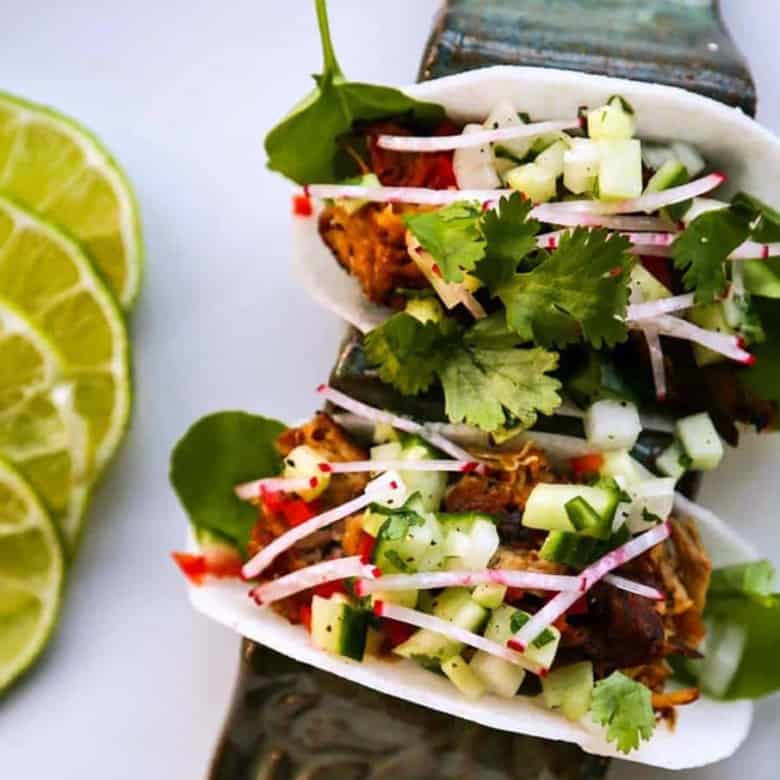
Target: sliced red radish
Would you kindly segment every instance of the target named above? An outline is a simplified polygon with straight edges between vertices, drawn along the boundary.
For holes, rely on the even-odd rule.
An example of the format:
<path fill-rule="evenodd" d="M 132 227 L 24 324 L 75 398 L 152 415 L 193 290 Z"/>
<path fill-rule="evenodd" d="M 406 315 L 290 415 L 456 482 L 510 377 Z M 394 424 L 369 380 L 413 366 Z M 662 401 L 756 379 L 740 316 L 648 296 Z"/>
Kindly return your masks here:
<path fill-rule="evenodd" d="M 429 460 L 425 461 L 417 460 L 370 460 L 366 461 L 357 461 L 319 464 L 320 470 L 324 473 L 335 473 L 380 472 L 394 470 L 404 471 L 449 472 L 469 473 L 477 470 L 480 464 L 475 461 L 445 460 Z"/>
<path fill-rule="evenodd" d="M 377 601 L 374 606 L 374 611 L 378 616 L 394 620 L 434 632 L 453 640 L 511 662 L 535 674 L 543 676 L 547 671 L 544 667 L 528 660 L 518 653 L 497 642 L 489 640 L 482 636 L 464 629 L 446 620 L 415 610 L 400 606 L 387 602 Z M 579 599 L 579 594 L 574 595 Z"/>
<path fill-rule="evenodd" d="M 666 314 L 652 318 L 652 327 L 661 335 L 688 340 L 702 345 L 731 359 L 746 365 L 752 365 L 755 357 L 742 348 L 742 341 L 740 337 L 712 331 L 706 330 L 686 320 Z"/>
<path fill-rule="evenodd" d="M 473 587 L 484 584 L 498 584 L 513 588 L 552 591 L 581 591 L 583 583 L 582 577 L 578 576 L 544 574 L 539 572 L 495 569 L 481 571 L 449 571 L 412 574 L 395 574 L 382 576 L 381 583 L 363 581 L 356 583 L 356 593 L 361 597 L 378 591 L 423 590 L 451 587 Z"/>
<path fill-rule="evenodd" d="M 652 323 L 643 321 L 640 328 L 645 338 L 647 344 L 657 400 L 661 401 L 665 400 L 667 395 L 667 388 L 665 364 L 663 350 L 658 330 Z"/>
<path fill-rule="evenodd" d="M 321 395 L 336 406 L 374 423 L 384 424 L 405 432 L 417 434 L 434 446 L 457 460 L 472 463 L 475 459 L 469 453 L 439 433 L 425 426 L 408 419 L 370 406 L 326 385 L 322 385 L 317 389 Z"/>
<path fill-rule="evenodd" d="M 288 493 L 310 489 L 317 486 L 311 484 L 311 478 L 294 478 L 274 477 L 261 479 L 241 484 L 235 487 L 234 491 L 237 497 L 245 501 L 249 501 L 260 497 L 264 489 L 273 493 L 281 492 Z"/>
<path fill-rule="evenodd" d="M 483 204 L 498 202 L 501 198 L 513 194 L 512 189 L 477 190 L 440 190 L 412 187 L 371 187 L 356 185 L 310 185 L 307 189 L 312 197 L 327 199 L 353 199 L 384 203 L 404 203 L 425 205 L 442 206 L 461 201 L 475 201 Z"/>
<path fill-rule="evenodd" d="M 609 574 L 604 577 L 604 581 L 617 588 L 656 601 L 663 601 L 666 597 L 661 591 L 653 587 L 642 584 L 618 575 Z"/>
<path fill-rule="evenodd" d="M 732 253 L 728 258 L 735 260 L 766 259 L 780 255 L 780 243 L 768 244 L 762 244 L 751 241 L 746 241 L 735 250 Z"/>
<path fill-rule="evenodd" d="M 388 472 L 369 483 L 363 494 L 341 505 L 316 516 L 300 524 L 278 537 L 246 563 L 242 570 L 243 576 L 248 579 L 256 577 L 270 565 L 276 557 L 293 546 L 302 539 L 313 533 L 363 509 L 371 503 L 393 500 L 398 506 L 402 505 L 406 493 L 404 483 L 396 472 Z"/>
<path fill-rule="evenodd" d="M 353 556 L 323 562 L 298 570 L 279 578 L 260 585 L 250 591 L 250 595 L 258 604 L 266 605 L 311 588 L 353 577 L 372 579 L 380 574 L 379 570 L 375 567 L 364 563 L 359 556 Z"/>
<path fill-rule="evenodd" d="M 568 203 L 550 203 L 537 206 L 530 212 L 532 217 L 544 223 L 572 227 L 600 227 L 622 231 L 642 231 L 657 232 L 668 231 L 671 227 L 669 223 L 661 218 L 648 216 L 622 216 L 590 214 L 565 208 Z"/>
<path fill-rule="evenodd" d="M 540 610 L 508 641 L 508 645 L 519 652 L 524 652 L 528 646 L 543 630 L 551 625 L 578 601 L 580 597 L 613 570 L 644 553 L 670 536 L 670 522 L 666 521 L 612 551 L 586 569 L 581 573 L 585 583 L 580 593 L 568 591 L 559 593 Z"/>
<path fill-rule="evenodd" d="M 690 308 L 695 305 L 695 297 L 693 293 L 689 293 L 681 295 L 669 297 L 630 305 L 627 310 L 626 320 L 635 321 L 654 318 L 658 316 Z"/>
<path fill-rule="evenodd" d="M 581 128 L 581 120 L 578 118 L 570 120 L 539 122 L 453 135 L 416 137 L 412 136 L 378 135 L 377 144 L 380 148 L 404 152 L 436 152 L 467 148 L 516 139 L 533 137 L 550 133 Z"/>

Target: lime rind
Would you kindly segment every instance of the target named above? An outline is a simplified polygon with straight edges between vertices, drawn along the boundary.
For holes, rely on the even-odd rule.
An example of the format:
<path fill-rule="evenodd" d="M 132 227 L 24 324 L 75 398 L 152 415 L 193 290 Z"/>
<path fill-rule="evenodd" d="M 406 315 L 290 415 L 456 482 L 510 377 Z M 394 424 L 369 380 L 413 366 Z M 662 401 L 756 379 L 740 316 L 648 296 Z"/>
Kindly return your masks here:
<path fill-rule="evenodd" d="M 0 654 L 0 694 L 7 689 L 29 670 L 42 653 L 56 624 L 63 592 L 66 571 L 64 551 L 56 526 L 41 500 L 30 485 L 10 463 L 0 457 L 0 488 L 6 496 L 10 496 L 24 514 L 23 522 L 3 517 L 4 506 L 0 503 Z M 3 566 L 9 559 L 3 548 L 13 547 L 13 538 L 37 533 L 40 544 L 28 544 L 24 549 L 36 557 L 29 571 L 34 573 L 27 577 L 8 573 Z M 3 646 L 19 620 L 22 610 L 14 610 L 13 598 L 8 593 L 27 596 L 29 606 L 35 606 L 34 622 L 23 627 L 31 631 L 11 658 L 6 658 L 7 646 Z M 18 571 L 26 561 L 14 560 L 12 564 Z M 46 564 L 46 571 L 41 570 L 42 562 Z M 18 634 L 12 638 L 18 643 Z"/>
<path fill-rule="evenodd" d="M 22 120 L 29 118 L 52 126 L 57 132 L 73 141 L 82 151 L 91 169 L 99 171 L 111 186 L 119 207 L 119 229 L 125 254 L 124 283 L 121 289 L 111 289 L 124 311 L 129 311 L 136 301 L 141 285 L 144 263 L 144 251 L 140 215 L 134 191 L 123 169 L 94 133 L 72 118 L 64 115 L 52 108 L 0 91 L 0 106 L 18 113 Z M 84 245 L 84 239 L 70 224 L 60 224 L 62 229 Z M 105 280 L 112 278 L 100 266 L 99 258 L 92 257 L 98 271 Z M 58 220 L 40 209 L 32 208 L 56 225 Z M 67 182 L 53 195 L 57 195 L 67 190 Z M 13 198 L 19 196 L 12 191 L 5 193 Z"/>

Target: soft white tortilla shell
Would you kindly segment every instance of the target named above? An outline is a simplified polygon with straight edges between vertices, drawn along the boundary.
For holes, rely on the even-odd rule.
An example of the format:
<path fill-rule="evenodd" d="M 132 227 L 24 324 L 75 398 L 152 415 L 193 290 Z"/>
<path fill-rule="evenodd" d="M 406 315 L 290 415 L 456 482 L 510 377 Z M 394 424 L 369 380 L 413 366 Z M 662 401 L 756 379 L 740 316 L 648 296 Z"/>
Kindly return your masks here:
<path fill-rule="evenodd" d="M 678 709 L 678 721 L 674 731 L 661 724 L 652 739 L 627 756 L 618 753 L 604 738 L 602 730 L 585 719 L 580 723 L 571 723 L 559 714 L 547 710 L 528 699 L 517 697 L 510 700 L 489 696 L 476 700 L 465 699 L 446 679 L 426 671 L 411 661 L 395 660 L 391 663 L 370 657 L 361 663 L 326 653 L 314 647 L 303 627 L 292 625 L 268 608 L 257 607 L 247 596 L 248 585 L 235 581 L 209 581 L 206 585 L 189 588 L 190 599 L 196 609 L 238 633 L 287 656 L 387 694 L 491 727 L 513 732 L 576 743 L 589 753 L 612 756 L 670 769 L 684 769 L 713 763 L 731 755 L 745 739 L 750 727 L 753 709 L 752 702 L 717 702 L 706 698 Z M 697 513 L 696 518 L 706 546 L 717 566 L 757 558 L 755 550 L 712 513 Z M 198 549 L 192 540 L 189 547 Z"/>
<path fill-rule="evenodd" d="M 639 136 L 646 139 L 687 141 L 696 145 L 710 163 L 729 175 L 728 191 L 732 193 L 743 189 L 775 205 L 780 204 L 780 140 L 740 111 L 704 97 L 676 88 L 561 70 L 524 67 L 499 66 L 469 72 L 403 88 L 411 96 L 442 104 L 451 118 L 461 122 L 483 121 L 498 100 L 511 99 L 519 111 L 527 111 L 535 120 L 568 119 L 576 115 L 579 105 L 598 106 L 617 93 L 623 96 L 636 108 Z M 321 304 L 365 333 L 388 317 L 388 310 L 367 302 L 357 282 L 340 267 L 317 234 L 317 218 L 295 218 L 293 229 L 294 244 L 293 267 L 305 289 Z"/>

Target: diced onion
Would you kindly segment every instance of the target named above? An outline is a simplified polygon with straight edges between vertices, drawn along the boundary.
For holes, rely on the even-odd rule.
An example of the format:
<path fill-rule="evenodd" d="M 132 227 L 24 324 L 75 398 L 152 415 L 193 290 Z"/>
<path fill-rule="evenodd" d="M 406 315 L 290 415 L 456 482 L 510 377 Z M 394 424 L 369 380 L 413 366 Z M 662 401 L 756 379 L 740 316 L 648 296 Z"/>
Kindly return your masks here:
<path fill-rule="evenodd" d="M 442 206 L 461 201 L 475 201 L 483 204 L 496 202 L 514 192 L 510 189 L 480 190 L 442 190 L 414 187 L 372 187 L 356 185 L 326 185 L 311 185 L 307 187 L 308 194 L 313 197 L 328 199 L 351 199 L 384 203 L 405 203 L 425 205 Z"/>

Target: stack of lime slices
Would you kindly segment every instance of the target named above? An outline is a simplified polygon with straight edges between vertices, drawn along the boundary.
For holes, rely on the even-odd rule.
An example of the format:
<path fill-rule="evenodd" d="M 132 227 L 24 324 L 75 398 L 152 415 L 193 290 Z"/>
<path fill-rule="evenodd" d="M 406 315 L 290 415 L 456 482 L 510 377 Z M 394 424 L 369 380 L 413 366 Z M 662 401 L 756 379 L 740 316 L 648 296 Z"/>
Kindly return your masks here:
<path fill-rule="evenodd" d="M 55 623 L 68 560 L 76 549 L 91 492 L 123 438 L 131 409 L 130 349 L 124 316 L 135 299 L 140 284 L 142 251 L 138 214 L 130 187 L 113 159 L 89 131 L 53 111 L 0 93 L 0 692 L 18 678 L 40 654 Z"/>

